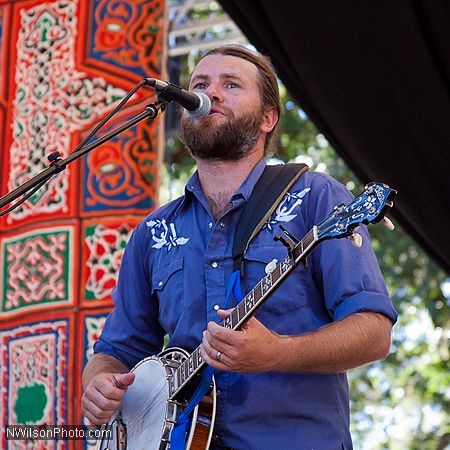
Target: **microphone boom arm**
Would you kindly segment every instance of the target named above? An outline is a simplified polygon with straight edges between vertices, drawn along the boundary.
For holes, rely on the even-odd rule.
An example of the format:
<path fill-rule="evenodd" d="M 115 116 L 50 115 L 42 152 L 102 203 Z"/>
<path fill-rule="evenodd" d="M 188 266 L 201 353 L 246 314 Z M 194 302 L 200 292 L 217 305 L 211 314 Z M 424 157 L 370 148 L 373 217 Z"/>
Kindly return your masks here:
<path fill-rule="evenodd" d="M 52 161 L 50 166 L 32 178 L 4 196 L 0 198 L 0 209 L 15 200 L 40 184 L 43 184 L 51 178 L 65 169 L 67 165 L 91 151 L 112 138 L 147 118 L 152 120 L 165 110 L 168 101 L 162 99 L 146 106 L 143 112 L 138 114 L 120 126 L 91 143 L 70 154 L 64 159 L 59 158 L 59 152 L 52 153 L 48 158 Z M 0 217 L 6 213 L 6 211 L 0 211 Z M 8 212 L 14 209 L 14 206 L 18 206 L 20 202 L 12 207 Z"/>

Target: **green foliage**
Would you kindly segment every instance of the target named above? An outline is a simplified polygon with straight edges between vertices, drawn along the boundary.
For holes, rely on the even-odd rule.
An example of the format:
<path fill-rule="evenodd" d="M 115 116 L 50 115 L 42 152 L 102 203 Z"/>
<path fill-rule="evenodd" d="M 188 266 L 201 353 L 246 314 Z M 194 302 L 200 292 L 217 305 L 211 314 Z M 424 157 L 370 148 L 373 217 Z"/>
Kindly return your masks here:
<path fill-rule="evenodd" d="M 450 409 L 450 383 L 448 339 L 449 331 L 449 300 L 444 297 L 441 287 L 447 277 L 410 237 L 398 226 L 393 233 L 381 226 L 370 228 L 373 245 L 394 304 L 400 314 L 400 318 L 394 329 L 392 351 L 385 361 L 360 368 L 349 373 L 351 390 L 352 428 L 356 448 L 373 449 L 435 449 L 440 447 L 450 429 L 447 414 Z M 360 182 L 282 88 L 282 95 L 286 110 L 280 125 L 281 146 L 277 156 L 284 161 L 299 159 L 308 163 L 312 169 L 324 171 L 340 181 L 357 195 L 363 187 Z"/>
<path fill-rule="evenodd" d="M 399 322 L 394 326 L 392 352 L 386 360 L 354 370 L 349 373 L 352 413 L 352 432 L 355 442 L 355 448 L 368 449 L 430 449 L 445 448 L 443 442 L 447 440 L 450 427 L 447 414 L 450 410 L 450 381 L 448 340 L 450 320 L 448 299 L 444 295 L 441 287 L 446 280 L 445 274 L 399 226 L 392 232 L 381 226 L 370 228 L 373 246 L 394 304 L 400 315 Z M 344 184 L 357 195 L 362 189 L 361 183 L 319 133 L 311 122 L 295 104 L 286 91 L 281 89 L 286 111 L 280 125 L 281 146 L 277 156 L 284 161 L 297 159 L 308 163 L 311 169 L 324 171 Z"/>

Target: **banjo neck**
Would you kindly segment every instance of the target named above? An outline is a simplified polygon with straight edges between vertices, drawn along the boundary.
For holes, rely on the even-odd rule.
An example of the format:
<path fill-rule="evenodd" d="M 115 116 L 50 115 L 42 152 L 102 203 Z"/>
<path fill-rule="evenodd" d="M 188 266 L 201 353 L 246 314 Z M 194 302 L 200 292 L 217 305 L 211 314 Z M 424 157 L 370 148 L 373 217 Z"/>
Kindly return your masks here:
<path fill-rule="evenodd" d="M 235 330 L 242 326 L 258 310 L 293 269 L 306 260 L 306 258 L 319 242 L 317 235 L 317 228 L 315 225 L 289 252 L 287 256 L 276 266 L 274 270 L 264 277 L 258 283 L 237 305 L 231 312 L 229 316 L 222 321 L 219 325 L 229 329 Z M 180 392 L 194 377 L 202 368 L 206 364 L 200 354 L 200 346 L 198 346 L 185 361 L 184 360 L 168 379 L 169 385 L 170 399 L 174 399 Z"/>

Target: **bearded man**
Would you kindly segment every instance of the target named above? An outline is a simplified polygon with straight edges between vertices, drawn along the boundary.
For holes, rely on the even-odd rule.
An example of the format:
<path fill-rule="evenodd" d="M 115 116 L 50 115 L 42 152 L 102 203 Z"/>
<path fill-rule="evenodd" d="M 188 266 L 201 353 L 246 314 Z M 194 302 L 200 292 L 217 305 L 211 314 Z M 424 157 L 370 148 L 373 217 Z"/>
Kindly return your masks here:
<path fill-rule="evenodd" d="M 196 160 L 197 170 L 186 186 L 184 196 L 154 211 L 135 229 L 124 255 L 117 287 L 112 291 L 115 304 L 83 375 L 84 392 L 82 402 L 85 416 L 95 424 L 105 423 L 119 406 L 128 386 L 134 382 L 134 373 L 129 370 L 141 359 L 160 352 L 167 334 L 170 347 L 180 347 L 191 351 L 201 344 L 201 358 L 216 370 L 217 408 L 211 449 L 267 450 L 282 449 L 351 449 L 348 387 L 345 371 L 386 356 L 389 352 L 392 324 L 397 318 L 372 250 L 367 232 L 360 231 L 364 238 L 362 249 L 355 249 L 348 240 L 332 240 L 322 244 L 309 256 L 309 269 L 299 265 L 266 303 L 239 331 L 217 325 L 218 316 L 223 319 L 230 313 L 223 308 L 232 271 L 232 243 L 239 217 L 266 165 L 264 157 L 269 154 L 272 138 L 282 110 L 276 75 L 268 58 L 238 46 L 224 46 L 207 53 L 194 68 L 189 84 L 189 91 L 207 94 L 212 104 L 209 116 L 197 119 L 182 115 L 182 140 Z M 287 249 L 272 240 L 281 223 L 295 236 L 302 237 L 316 224 L 328 215 L 336 204 L 351 201 L 352 196 L 341 184 L 324 174 L 307 172 L 295 182 L 284 202 L 289 218 L 281 217 L 283 207 L 270 220 L 271 227 L 264 227 L 252 241 L 244 257 L 245 272 L 241 281 L 243 292 L 249 292 L 265 274 L 267 266 L 284 258 Z"/>

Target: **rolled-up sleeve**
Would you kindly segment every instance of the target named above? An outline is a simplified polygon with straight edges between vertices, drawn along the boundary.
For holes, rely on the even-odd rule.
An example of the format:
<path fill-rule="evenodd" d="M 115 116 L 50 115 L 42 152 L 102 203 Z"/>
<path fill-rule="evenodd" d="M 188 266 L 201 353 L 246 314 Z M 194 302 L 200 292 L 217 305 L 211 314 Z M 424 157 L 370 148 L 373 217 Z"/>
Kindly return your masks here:
<path fill-rule="evenodd" d="M 335 321 L 357 312 L 376 312 L 386 316 L 395 322 L 398 316 L 388 292 L 371 244 L 371 240 L 366 226 L 362 226 L 357 229 L 363 240 L 362 248 L 355 248 L 350 239 L 333 239 L 325 241 L 313 252 L 312 257 L 318 284 L 322 288 L 328 312 Z M 322 186 L 315 199 L 316 203 L 313 209 L 315 216 L 311 219 L 314 223 L 318 223 L 329 215 L 336 205 L 343 202 L 348 204 L 353 200 L 353 196 L 344 186 L 332 179 L 328 179 Z"/>

